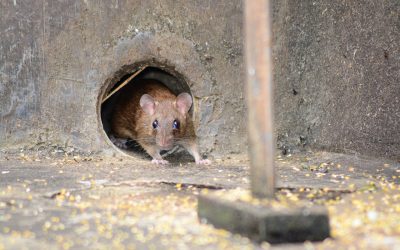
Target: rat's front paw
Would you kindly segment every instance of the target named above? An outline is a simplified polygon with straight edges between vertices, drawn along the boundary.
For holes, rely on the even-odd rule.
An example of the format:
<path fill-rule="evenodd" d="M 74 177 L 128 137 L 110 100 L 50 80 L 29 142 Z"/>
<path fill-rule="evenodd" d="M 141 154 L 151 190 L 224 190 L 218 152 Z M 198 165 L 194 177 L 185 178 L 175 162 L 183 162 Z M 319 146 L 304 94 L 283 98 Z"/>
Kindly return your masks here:
<path fill-rule="evenodd" d="M 154 164 L 161 165 L 166 165 L 170 163 L 166 160 L 160 159 L 161 160 L 153 159 L 151 162 Z"/>
<path fill-rule="evenodd" d="M 208 159 L 202 159 L 198 161 L 197 160 L 196 164 L 201 165 L 210 165 L 211 163 L 212 162 Z"/>

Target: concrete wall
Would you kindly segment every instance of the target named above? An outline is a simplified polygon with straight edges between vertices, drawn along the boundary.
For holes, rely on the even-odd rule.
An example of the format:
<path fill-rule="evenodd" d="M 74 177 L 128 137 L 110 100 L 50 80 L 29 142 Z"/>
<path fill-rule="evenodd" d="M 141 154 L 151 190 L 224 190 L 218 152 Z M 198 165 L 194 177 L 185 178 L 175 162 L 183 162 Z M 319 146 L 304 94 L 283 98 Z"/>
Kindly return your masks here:
<path fill-rule="evenodd" d="M 350 152 L 400 159 L 400 0 L 385 0 L 341 1 L 337 0 L 309 1 L 284 1 L 274 1 L 275 68 L 277 133 L 280 147 L 293 148 L 308 146 L 330 150 Z"/>
<path fill-rule="evenodd" d="M 230 152 L 246 152 L 246 135 L 245 108 L 243 103 L 242 4 L 240 0 L 200 1 L 161 0 L 137 1 L 132 0 L 38 1 L 7 0 L 0 3 L 0 147 L 5 148 L 25 146 L 32 149 L 55 148 L 62 151 L 76 149 L 85 152 L 112 151 L 105 139 L 99 119 L 98 98 L 106 83 L 125 67 L 139 62 L 156 60 L 159 64 L 168 65 L 183 76 L 190 86 L 198 107 L 196 121 L 203 151 L 219 154 Z M 276 128 L 279 148 L 293 150 L 312 148 L 397 158 L 400 152 L 400 43 L 400 2 L 396 0 L 341 1 L 337 0 L 305 1 L 274 0 L 274 40 Z"/>
<path fill-rule="evenodd" d="M 0 1 L 0 145 L 3 149 L 23 147 L 34 149 L 54 148 L 60 151 L 78 150 L 88 152 L 110 151 L 111 147 L 106 143 L 97 108 L 99 95 L 104 89 L 103 85 L 125 66 L 145 61 L 153 61 L 168 66 L 183 75 L 195 97 L 198 110 L 196 120 L 202 151 L 217 154 L 228 152 L 243 152 L 247 144 L 243 142 L 244 128 L 243 89 L 242 28 L 242 10 L 241 1 L 195 1 L 157 0 L 136 1 L 132 0 L 38 1 Z"/>

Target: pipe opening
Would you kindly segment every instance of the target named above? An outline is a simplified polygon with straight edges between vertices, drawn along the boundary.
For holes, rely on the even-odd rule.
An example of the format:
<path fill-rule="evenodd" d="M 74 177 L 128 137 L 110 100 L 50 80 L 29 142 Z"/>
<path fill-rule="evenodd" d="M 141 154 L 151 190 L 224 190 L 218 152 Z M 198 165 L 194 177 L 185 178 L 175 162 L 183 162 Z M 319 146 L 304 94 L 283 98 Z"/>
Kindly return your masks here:
<path fill-rule="evenodd" d="M 126 92 L 132 90 L 134 84 L 141 84 L 137 86 L 141 86 L 148 80 L 154 80 L 162 84 L 170 90 L 173 94 L 178 95 L 184 92 L 191 94 L 190 88 L 182 75 L 177 72 L 173 69 L 160 65 L 137 64 L 123 67 L 110 79 L 106 83 L 100 98 L 100 111 L 102 127 L 107 137 L 118 149 L 127 154 L 133 156 L 148 156 L 137 141 L 127 138 L 121 138 L 115 135 L 112 124 L 116 111 L 121 104 L 121 99 L 131 95 L 131 94 Z M 133 101 L 141 98 L 132 93 L 132 96 L 128 98 Z M 193 104 L 188 115 L 193 116 Z M 177 150 L 176 146 L 172 151 Z M 161 152 L 164 154 L 167 152 Z"/>

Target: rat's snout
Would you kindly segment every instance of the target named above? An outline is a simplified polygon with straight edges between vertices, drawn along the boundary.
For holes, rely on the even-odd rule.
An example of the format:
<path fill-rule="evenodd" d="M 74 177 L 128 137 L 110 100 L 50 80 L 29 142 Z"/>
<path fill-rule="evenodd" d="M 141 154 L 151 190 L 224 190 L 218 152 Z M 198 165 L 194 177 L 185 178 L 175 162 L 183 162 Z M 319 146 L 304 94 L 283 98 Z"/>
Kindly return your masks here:
<path fill-rule="evenodd" d="M 157 143 L 161 150 L 167 150 L 172 149 L 173 145 L 173 136 L 171 135 L 160 134 L 157 139 Z"/>

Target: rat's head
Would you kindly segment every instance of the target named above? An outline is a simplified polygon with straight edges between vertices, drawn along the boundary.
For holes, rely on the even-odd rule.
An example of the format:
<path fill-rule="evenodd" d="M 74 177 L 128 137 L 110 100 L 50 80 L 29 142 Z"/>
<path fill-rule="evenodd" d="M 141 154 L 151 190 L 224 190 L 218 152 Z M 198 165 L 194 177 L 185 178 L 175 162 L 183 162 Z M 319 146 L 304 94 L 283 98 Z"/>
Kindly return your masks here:
<path fill-rule="evenodd" d="M 185 133 L 187 122 L 188 112 L 192 104 L 192 97 L 187 93 L 182 93 L 177 96 L 175 100 L 166 99 L 157 101 L 151 96 L 145 93 L 140 100 L 140 105 L 144 112 L 148 115 L 149 119 L 147 119 L 148 124 L 143 124 L 151 130 L 151 134 L 155 136 L 156 143 L 161 150 L 168 150 L 173 148 L 175 139 L 182 137 Z"/>

